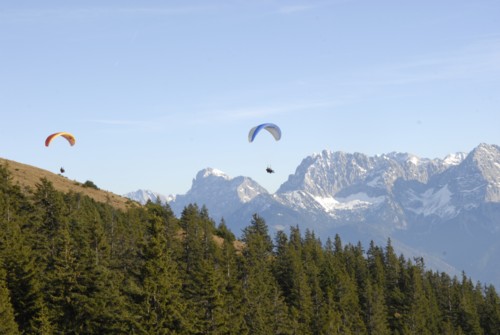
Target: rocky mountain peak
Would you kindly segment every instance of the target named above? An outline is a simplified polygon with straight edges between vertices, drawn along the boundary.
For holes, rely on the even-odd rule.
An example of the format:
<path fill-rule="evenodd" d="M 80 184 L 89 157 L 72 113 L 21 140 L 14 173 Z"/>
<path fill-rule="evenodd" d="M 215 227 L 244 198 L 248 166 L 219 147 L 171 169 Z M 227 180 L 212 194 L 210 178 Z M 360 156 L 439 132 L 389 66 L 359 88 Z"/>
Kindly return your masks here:
<path fill-rule="evenodd" d="M 489 202 L 500 202 L 500 147 L 496 145 L 491 145 L 482 143 L 473 150 L 466 158 L 463 163 L 463 170 L 462 175 L 468 174 L 469 178 L 474 177 L 477 187 L 482 189 L 484 194 L 484 199 Z"/>
<path fill-rule="evenodd" d="M 467 154 L 462 152 L 457 152 L 459 153 L 450 154 L 446 156 L 443 160 L 443 164 L 447 166 L 452 166 L 459 165 L 467 156 Z"/>
<path fill-rule="evenodd" d="M 491 145 L 482 143 L 478 146 L 468 155 L 466 159 L 472 160 L 480 167 L 485 166 L 483 167 L 487 168 L 495 167 L 495 163 L 498 163 L 500 160 L 500 147 L 496 145 Z M 492 164 L 486 164 L 490 162 Z"/>
<path fill-rule="evenodd" d="M 199 181 L 200 180 L 213 177 L 214 178 L 221 178 L 227 180 L 231 179 L 230 178 L 227 174 L 220 170 L 213 168 L 209 167 L 199 171 L 196 176 L 195 180 Z"/>
<path fill-rule="evenodd" d="M 334 152 L 324 150 L 319 154 L 314 154 L 305 158 L 297 168 L 295 174 L 289 176 L 288 180 L 278 189 L 277 193 L 284 193 L 294 190 L 301 190 L 315 196 L 326 197 L 332 196 L 337 192 L 343 188 L 363 180 L 372 163 L 366 155 L 358 153 L 348 154 L 340 151 Z"/>

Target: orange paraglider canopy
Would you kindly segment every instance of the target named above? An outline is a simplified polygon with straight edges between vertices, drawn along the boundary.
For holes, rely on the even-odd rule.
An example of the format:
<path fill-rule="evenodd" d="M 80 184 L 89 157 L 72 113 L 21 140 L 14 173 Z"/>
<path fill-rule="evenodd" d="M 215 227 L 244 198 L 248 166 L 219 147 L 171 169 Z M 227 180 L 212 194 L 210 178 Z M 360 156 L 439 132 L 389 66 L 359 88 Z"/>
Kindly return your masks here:
<path fill-rule="evenodd" d="M 52 140 L 57 137 L 61 136 L 67 139 L 71 146 L 72 146 L 76 143 L 76 139 L 75 138 L 71 133 L 65 132 L 58 132 L 48 136 L 45 141 L 45 146 L 47 146 L 48 147 Z"/>

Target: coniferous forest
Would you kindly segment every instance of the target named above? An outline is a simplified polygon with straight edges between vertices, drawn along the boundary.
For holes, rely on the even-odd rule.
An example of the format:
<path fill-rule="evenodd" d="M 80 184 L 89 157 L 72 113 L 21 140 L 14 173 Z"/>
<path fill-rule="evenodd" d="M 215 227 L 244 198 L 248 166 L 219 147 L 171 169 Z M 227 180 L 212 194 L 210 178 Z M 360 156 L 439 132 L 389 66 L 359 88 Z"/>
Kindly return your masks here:
<path fill-rule="evenodd" d="M 186 207 L 178 219 L 167 206 L 152 202 L 122 211 L 78 193 L 58 191 L 44 178 L 29 193 L 13 183 L 6 167 L 0 167 L 0 334 L 350 334 L 500 334 L 500 297 L 493 286 L 474 282 L 464 274 L 459 278 L 427 270 L 423 259 L 408 259 L 396 254 L 389 239 L 384 246 L 343 244 L 339 235 L 321 242 L 312 231 L 301 232 L 298 226 L 270 237 L 265 221 L 256 213 L 236 239 L 223 220 L 217 223 L 212 220 L 206 208 L 194 204 Z"/>

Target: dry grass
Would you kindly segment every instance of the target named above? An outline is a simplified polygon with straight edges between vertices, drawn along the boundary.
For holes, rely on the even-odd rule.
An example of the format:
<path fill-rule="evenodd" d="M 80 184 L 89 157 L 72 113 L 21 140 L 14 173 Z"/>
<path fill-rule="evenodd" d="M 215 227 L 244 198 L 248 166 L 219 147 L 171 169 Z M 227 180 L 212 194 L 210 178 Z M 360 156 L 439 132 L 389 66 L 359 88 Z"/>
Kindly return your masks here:
<path fill-rule="evenodd" d="M 56 190 L 66 193 L 70 191 L 86 195 L 98 202 L 105 203 L 122 210 L 138 205 L 139 204 L 126 198 L 113 193 L 88 187 L 84 187 L 82 183 L 72 180 L 70 180 L 64 176 L 60 175 L 32 166 L 1 158 L 0 159 L 0 166 L 6 166 L 10 172 L 14 183 L 19 185 L 21 189 L 26 191 L 35 189 L 37 184 L 39 184 L 41 179 L 44 178 L 51 182 Z"/>

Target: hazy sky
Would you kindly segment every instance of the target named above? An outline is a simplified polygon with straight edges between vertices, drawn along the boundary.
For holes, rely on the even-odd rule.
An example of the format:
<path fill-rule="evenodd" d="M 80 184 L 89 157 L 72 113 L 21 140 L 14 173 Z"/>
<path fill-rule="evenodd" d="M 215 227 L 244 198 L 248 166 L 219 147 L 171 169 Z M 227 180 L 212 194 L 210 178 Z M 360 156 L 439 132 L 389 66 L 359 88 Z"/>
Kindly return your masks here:
<path fill-rule="evenodd" d="M 210 1 L 88 1 L 0 1 L 0 156 L 56 172 L 64 165 L 66 177 L 82 182 L 91 179 L 98 187 L 120 194 L 143 188 L 166 194 L 185 194 L 199 170 L 208 167 L 220 169 L 232 177 L 248 175 L 272 193 L 291 175 L 304 157 L 323 150 L 357 152 L 373 155 L 399 151 L 429 158 L 442 158 L 448 154 L 461 151 L 468 152 L 481 143 L 500 144 L 500 0 L 341 1 L 283 0 Z M 278 143 L 268 133 L 261 133 L 254 143 L 248 143 L 247 134 L 250 128 L 262 122 L 274 122 L 282 128 L 283 137 Z M 68 131 L 75 135 L 78 143 L 72 148 L 61 138 L 48 148 L 43 145 L 46 136 L 57 131 Z M 269 164 L 277 171 L 272 176 L 264 171 Z"/>

